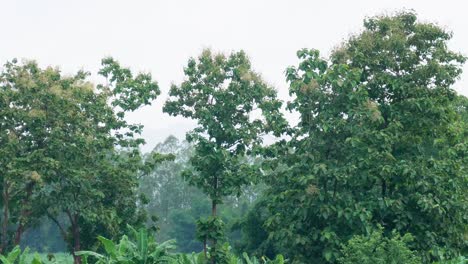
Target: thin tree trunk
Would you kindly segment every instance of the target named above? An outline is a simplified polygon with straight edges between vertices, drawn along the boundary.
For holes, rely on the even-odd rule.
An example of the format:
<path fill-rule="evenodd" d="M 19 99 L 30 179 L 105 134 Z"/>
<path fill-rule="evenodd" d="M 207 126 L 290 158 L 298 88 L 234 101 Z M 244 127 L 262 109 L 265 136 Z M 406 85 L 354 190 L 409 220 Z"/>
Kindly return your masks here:
<path fill-rule="evenodd" d="M 215 218 L 216 218 L 217 214 L 217 204 L 216 200 L 213 199 L 212 202 L 212 217 Z M 212 244 L 212 251 L 214 252 L 216 251 L 217 241 L 216 239 L 213 239 Z M 218 179 L 216 176 L 214 179 L 214 187 L 216 193 L 218 189 Z M 213 264 L 216 264 L 216 260 L 212 255 L 211 259 L 211 263 Z"/>
<path fill-rule="evenodd" d="M 74 244 L 73 251 L 74 263 L 77 264 L 81 264 L 81 256 L 76 255 L 76 252 L 81 250 L 81 245 L 79 228 L 76 223 L 72 226 L 73 230 L 73 234 Z M 75 216 L 75 220 L 77 220 L 76 214 Z"/>
<path fill-rule="evenodd" d="M 3 186 L 3 191 L 2 195 L 3 201 L 3 213 L 2 234 L 2 240 L 0 248 L 0 253 L 3 253 L 7 245 L 8 241 L 8 232 L 9 212 L 9 201 L 10 197 L 9 190 L 9 185 L 6 179 L 4 179 Z"/>
<path fill-rule="evenodd" d="M 27 218 L 31 215 L 31 211 L 27 206 L 30 201 L 30 197 L 32 196 L 32 192 L 34 187 L 34 182 L 30 182 L 26 187 L 26 195 L 24 199 L 23 198 L 22 208 L 21 212 L 18 226 L 15 235 L 14 245 L 18 245 L 20 244 L 22 235 L 25 229 Z"/>
<path fill-rule="evenodd" d="M 207 259 L 207 242 L 206 237 L 203 242 L 203 248 L 205 260 Z"/>
<path fill-rule="evenodd" d="M 81 250 L 80 231 L 79 232 L 78 218 L 78 214 L 74 213 L 74 214 L 67 210 L 66 212 L 70 220 L 72 232 L 72 238 L 73 242 L 72 247 L 72 255 L 74 259 L 74 264 L 81 264 L 81 256 L 76 255 L 76 252 Z"/>
<path fill-rule="evenodd" d="M 217 214 L 217 204 L 215 200 L 212 200 L 212 216 L 215 218 Z M 213 239 L 212 244 L 212 251 L 214 252 L 216 251 L 217 241 L 216 239 Z M 216 264 L 216 260 L 212 255 L 211 259 L 211 263 L 213 264 Z"/>
<path fill-rule="evenodd" d="M 215 217 L 216 217 L 217 213 L 217 204 L 213 199 L 212 204 L 212 216 Z"/>
<path fill-rule="evenodd" d="M 20 223 L 17 228 L 15 235 L 15 239 L 14 243 L 15 245 L 19 245 L 21 241 L 21 237 L 24 231 L 24 224 L 22 223 Z"/>

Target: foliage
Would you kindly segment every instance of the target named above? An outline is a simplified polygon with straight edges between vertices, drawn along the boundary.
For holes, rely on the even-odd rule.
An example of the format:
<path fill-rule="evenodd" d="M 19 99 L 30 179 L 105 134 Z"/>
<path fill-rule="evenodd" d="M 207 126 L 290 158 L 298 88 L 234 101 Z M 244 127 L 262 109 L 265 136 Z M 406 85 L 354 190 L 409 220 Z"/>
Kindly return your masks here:
<path fill-rule="evenodd" d="M 222 203 L 223 197 L 234 194 L 240 195 L 242 186 L 249 184 L 259 175 L 259 168 L 250 164 L 246 158 L 246 154 L 250 154 L 261 142 L 261 135 L 272 130 L 278 135 L 277 123 L 286 124 L 279 112 L 281 104 L 276 98 L 276 92 L 262 81 L 258 74 L 251 70 L 250 62 L 244 52 L 233 53 L 228 57 L 205 50 L 198 59 L 190 59 L 184 71 L 187 78 L 180 86 L 173 85 L 170 90 L 170 99 L 166 102 L 163 111 L 175 116 L 179 115 L 196 120 L 199 126 L 187 135 L 187 140 L 194 143 L 195 152 L 190 161 L 193 169 L 184 171 L 183 176 L 191 184 L 200 188 L 212 201 L 212 216 L 216 217 L 218 204 Z M 218 236 L 213 236 L 212 248 L 216 247 Z M 252 115 L 257 112 L 257 116 Z"/>
<path fill-rule="evenodd" d="M 467 258 L 462 256 L 461 256 L 457 258 L 452 260 L 445 260 L 438 262 L 433 263 L 435 264 L 463 264 L 467 263 Z"/>
<path fill-rule="evenodd" d="M 180 215 L 181 209 L 186 213 L 190 213 L 189 211 L 192 207 L 195 201 L 199 201 L 205 199 L 203 193 L 194 187 L 188 185 L 181 176 L 182 171 L 188 168 L 192 150 L 189 144 L 184 141 L 180 141 L 173 136 L 169 136 L 164 142 L 158 143 L 151 153 L 157 153 L 167 155 L 175 155 L 174 159 L 164 161 L 157 165 L 149 173 L 142 175 L 139 179 L 139 190 L 143 195 L 147 203 L 142 205 L 149 215 L 157 218 L 157 223 L 151 223 L 158 225 L 159 233 L 158 238 L 164 240 L 169 239 L 169 237 L 174 237 L 171 230 L 176 227 L 173 225 L 174 221 L 184 221 L 177 217 L 188 218 Z M 172 217 L 173 214 L 178 214 L 176 218 Z"/>
<path fill-rule="evenodd" d="M 21 264 L 25 264 L 29 263 L 34 264 L 42 264 L 42 262 L 39 255 L 36 252 L 33 257 L 31 261 L 27 261 L 27 259 L 29 252 L 29 248 L 26 248 L 22 253 L 19 246 L 15 246 L 6 256 L 0 254 L 0 261 L 4 264 L 14 264 L 16 263 Z"/>
<path fill-rule="evenodd" d="M 158 143 L 150 153 L 156 153 L 168 155 L 170 154 L 176 157 L 172 160 L 167 160 L 155 166 L 153 170 L 145 175 L 142 175 L 139 180 L 139 189 L 145 196 L 148 202 L 145 207 L 149 213 L 156 213 L 162 222 L 166 222 L 170 212 L 175 209 L 187 207 L 191 200 L 196 195 L 201 193 L 197 193 L 195 188 L 188 187 L 181 176 L 182 171 L 187 168 L 189 159 L 192 152 L 190 145 L 186 141 L 181 142 L 175 136 L 169 136 L 164 142 Z"/>
<path fill-rule="evenodd" d="M 258 264 L 262 263 L 267 264 L 282 264 L 286 263 L 284 258 L 282 255 L 278 255 L 274 258 L 276 259 L 271 260 L 265 257 L 261 257 L 261 259 L 260 260 L 255 257 L 250 258 L 246 253 L 243 253 L 243 257 L 245 262 L 245 264 Z"/>
<path fill-rule="evenodd" d="M 166 233 L 169 237 L 173 237 L 176 241 L 179 251 L 187 253 L 194 252 L 198 252 L 203 250 L 203 245 L 196 237 L 196 221 L 200 218 L 209 214 L 210 209 L 208 205 L 208 201 L 205 197 L 205 199 L 197 200 L 193 200 L 190 208 L 177 209 L 171 212 L 169 216 L 169 221 L 170 225 L 166 226 Z M 164 233 L 161 230 L 160 233 Z"/>
<path fill-rule="evenodd" d="M 409 233 L 402 236 L 394 232 L 391 238 L 383 237 L 383 228 L 381 228 L 376 231 L 374 231 L 368 236 L 355 236 L 351 239 L 343 246 L 342 251 L 343 256 L 339 258 L 338 262 L 344 264 L 358 263 L 367 264 L 378 264 L 401 263 L 414 264 L 421 263 L 421 259 L 412 251 L 407 247 L 414 239 Z"/>
<path fill-rule="evenodd" d="M 289 109 L 300 113 L 300 121 L 291 134 L 291 140 L 282 140 L 265 153 L 271 158 L 263 167 L 272 175 L 266 178 L 270 186 L 267 196 L 270 217 L 265 223 L 270 235 L 295 262 L 335 262 L 340 255 L 339 246 L 354 235 L 368 234 L 379 224 L 388 232 L 410 233 L 415 237 L 414 245 L 425 263 L 438 259 L 456 257 L 466 250 L 467 188 L 466 158 L 467 144 L 466 130 L 461 128 L 460 117 L 453 107 L 456 95 L 451 86 L 459 76 L 464 57 L 449 50 L 446 43 L 452 35 L 433 24 L 417 22 L 414 13 L 404 13 L 367 19 L 362 33 L 351 38 L 332 53 L 330 60 L 321 59 L 317 50 L 300 50 L 297 54 L 301 60 L 298 67 L 287 68 L 286 75 L 294 100 L 287 105 Z"/>
<path fill-rule="evenodd" d="M 117 263 L 140 264 L 154 264 L 159 263 L 182 264 L 207 264 L 208 262 L 203 253 L 179 254 L 175 254 L 171 252 L 175 247 L 173 239 L 159 244 L 158 244 L 146 229 L 142 228 L 137 231 L 130 227 L 132 237 L 123 236 L 117 244 L 101 236 L 100 235 L 99 239 L 103 246 L 105 251 L 103 254 L 91 251 L 81 251 L 76 254 L 84 256 L 85 263 L 92 258 L 98 259 L 96 264 L 103 263 Z M 249 257 L 245 252 L 240 259 L 231 252 L 231 248 L 227 242 L 221 246 L 217 247 L 215 251 L 210 249 L 210 259 L 214 253 L 218 255 L 215 258 L 219 264 L 258 264 L 262 263 L 267 264 L 281 264 L 285 263 L 283 256 L 279 255 L 273 260 L 263 257 L 260 260 L 254 257 Z"/>
<path fill-rule="evenodd" d="M 40 253 L 34 252 L 36 253 L 29 253 L 25 258 L 25 263 L 31 263 L 33 259 L 37 256 L 39 257 L 43 264 L 72 264 L 74 260 L 72 255 L 68 253 L 59 252 L 53 253 Z"/>
<path fill-rule="evenodd" d="M 134 77 L 128 69 L 122 67 L 113 59 L 104 59 L 101 74 L 110 79 L 107 85 L 94 86 L 86 80 L 88 73 L 79 72 L 72 76 L 63 76 L 58 69 L 48 68 L 42 69 L 34 62 L 19 63 L 15 60 L 7 63 L 0 77 L 0 109 L 2 116 L 0 141 L 2 154 L 8 154 L 10 158 L 1 160 L 0 166 L 2 181 L 4 215 L 2 229 L 2 249 L 11 244 L 19 244 L 23 231 L 41 216 L 47 216 L 59 226 L 62 236 L 67 240 L 72 251 L 79 250 L 83 242 L 87 248 L 95 241 L 96 232 L 114 234 L 120 232 L 122 218 L 131 223 L 142 222 L 142 216 L 135 208 L 136 201 L 137 173 L 152 164 L 144 164 L 137 147 L 145 141 L 136 137 L 141 131 L 141 126 L 128 124 L 124 119 L 125 111 L 135 110 L 138 105 L 148 104 L 159 92 L 157 85 L 148 74 L 140 74 Z M 15 224 L 16 230 L 13 240 L 8 232 L 9 221 Z M 65 215 L 71 226 L 67 229 L 65 223 L 59 221 L 59 215 Z M 36 203 L 32 207 L 32 199 Z"/>
<path fill-rule="evenodd" d="M 220 218 L 211 216 L 205 219 L 201 219 L 197 220 L 196 224 L 197 228 L 197 234 L 196 232 L 197 239 L 206 243 L 206 241 L 219 241 L 223 239 L 224 239 L 224 224 L 222 220 Z"/>
<path fill-rule="evenodd" d="M 263 225 L 269 216 L 269 213 L 267 207 L 268 202 L 261 198 L 255 202 L 248 212 L 234 227 L 236 229 L 241 229 L 242 235 L 239 244 L 235 246 L 239 252 L 246 252 L 254 256 L 262 256 L 273 257 L 279 252 L 278 245 L 268 238 L 269 233 Z"/>
<path fill-rule="evenodd" d="M 37 192 L 44 184 L 44 177 L 55 163 L 46 154 L 48 147 L 47 142 L 52 132 L 49 126 L 45 121 L 47 105 L 57 92 L 56 86 L 61 85 L 68 87 L 70 82 L 74 82 L 77 77 L 72 77 L 58 80 L 56 70 L 49 68 L 41 71 L 35 62 L 27 62 L 21 65 L 14 60 L 5 64 L 0 75 L 0 133 L 0 170 L 2 197 L 1 201 L 3 210 L 1 240 L 0 251 L 11 249 L 13 244 L 19 244 L 22 234 L 27 227 L 35 223 L 40 216 L 37 206 L 32 206 L 32 201 L 37 199 Z M 76 89 L 78 94 L 86 84 L 80 84 Z M 11 225 L 15 226 L 15 232 L 9 229 Z M 43 88 L 50 85 L 48 90 Z"/>
<path fill-rule="evenodd" d="M 224 258 L 224 262 L 219 263 L 234 264 L 283 264 L 287 262 L 282 255 L 277 255 L 274 259 L 270 259 L 264 256 L 260 258 L 254 257 L 250 257 L 245 252 L 239 257 L 235 255 L 230 252 L 230 248 L 228 244 L 224 244 L 222 248 L 225 250 Z M 190 254 L 182 254 L 178 255 L 176 259 L 171 262 L 171 264 L 204 264 L 208 263 L 205 258 L 203 254 L 199 253 L 199 254 L 194 253 Z"/>
<path fill-rule="evenodd" d="M 158 218 L 156 223 L 150 221 L 147 225 L 158 226 L 158 241 L 163 241 L 172 238 L 176 239 L 178 251 L 188 253 L 201 251 L 203 244 L 196 239 L 196 220 L 202 218 L 206 218 L 210 213 L 210 209 L 208 197 L 195 187 L 188 184 L 181 176 L 182 171 L 190 168 L 190 160 L 194 149 L 187 141 L 180 141 L 171 135 L 153 149 L 152 153 L 171 154 L 175 156 L 175 160 L 168 160 L 156 165 L 153 171 L 139 177 L 139 189 L 144 195 L 144 199 L 148 203 L 140 205 L 154 218 Z M 219 218 L 225 223 L 227 240 L 235 248 L 241 238 L 239 230 L 231 228 L 246 214 L 263 187 L 253 185 L 242 188 L 240 197 L 230 196 L 226 197 L 223 204 L 219 206 L 218 211 Z"/>
<path fill-rule="evenodd" d="M 156 242 L 153 236 L 149 234 L 145 228 L 140 228 L 138 231 L 130 227 L 129 228 L 131 232 L 131 237 L 124 235 L 117 244 L 110 240 L 101 236 L 97 237 L 104 247 L 105 254 L 101 254 L 91 251 L 81 251 L 77 253 L 78 255 L 85 256 L 86 260 L 90 256 L 96 258 L 97 260 L 96 264 L 122 263 L 137 264 L 146 264 L 167 263 L 175 258 L 169 252 L 175 248 L 174 241 L 170 240 L 160 244 Z"/>
<path fill-rule="evenodd" d="M 268 124 L 276 121 L 278 110 L 281 104 L 275 97 L 276 93 L 273 89 L 264 84 L 260 77 L 250 69 L 250 63 L 244 52 L 233 53 L 227 58 L 221 54 L 214 55 L 207 49 L 197 60 L 190 59 L 187 67 L 184 71 L 188 79 L 179 86 L 173 85 L 170 91 L 171 98 L 164 107 L 164 111 L 172 115 L 179 115 L 197 120 L 199 126 L 186 136 L 188 140 L 195 143 L 195 155 L 190 159 L 194 170 L 185 172 L 185 176 L 189 182 L 203 190 L 215 202 L 220 203 L 223 196 L 239 193 L 242 185 L 249 183 L 252 179 L 236 176 L 242 172 L 248 175 L 252 174 L 246 166 L 243 155 L 255 145 L 260 143 L 260 133 L 265 132 L 267 123 L 260 119 L 250 120 L 252 111 L 257 108 L 261 110 Z"/>
<path fill-rule="evenodd" d="M 206 260 L 204 254 L 200 253 L 193 253 L 189 254 L 180 254 L 170 263 L 173 264 L 206 264 Z"/>
<path fill-rule="evenodd" d="M 140 153 L 142 125 L 127 123 L 126 114 L 149 104 L 161 93 L 157 84 L 148 73 L 135 74 L 111 58 L 103 59 L 100 74 L 108 82 L 96 85 L 88 81 L 88 72 L 80 71 L 72 75 L 63 75 L 58 68 L 41 68 L 35 61 L 7 62 L 0 73 L 0 255 L 2 263 L 41 263 L 40 256 L 21 251 L 18 245 L 30 244 L 43 251 L 60 246 L 57 237 L 48 236 L 55 243 L 41 244 L 41 237 L 33 234 L 58 231 L 72 252 L 75 264 L 81 262 L 80 255 L 93 257 L 100 263 L 285 263 L 281 255 L 270 261 L 265 256 L 272 257 L 281 251 L 294 263 L 432 263 L 464 263 L 468 247 L 468 199 L 468 98 L 457 94 L 451 87 L 460 76 L 465 57 L 447 48 L 452 34 L 434 24 L 419 22 L 413 12 L 402 12 L 389 16 L 370 17 L 364 21 L 364 30 L 350 38 L 335 49 L 328 58 L 322 58 L 318 50 L 304 49 L 298 51 L 299 65 L 285 70 L 292 100 L 286 108 L 300 115 L 299 123 L 291 128 L 280 113 L 282 104 L 276 97 L 276 91 L 254 71 L 244 51 L 223 55 L 206 50 L 197 58 L 190 58 L 184 71 L 186 78 L 182 83 L 172 85 L 163 112 L 195 120 L 198 126 L 187 134 L 187 142 L 170 137 L 147 155 Z M 184 255 L 172 253 L 173 242 L 158 243 L 145 229 L 133 230 L 130 237 L 123 235 L 126 224 L 141 226 L 145 223 L 160 232 L 159 239 L 177 238 L 181 252 L 201 251 L 202 247 L 195 239 L 204 242 L 203 254 Z M 271 133 L 276 137 L 274 145 L 266 147 L 262 139 Z M 240 252 L 248 251 L 241 258 L 235 256 L 229 243 Z"/>

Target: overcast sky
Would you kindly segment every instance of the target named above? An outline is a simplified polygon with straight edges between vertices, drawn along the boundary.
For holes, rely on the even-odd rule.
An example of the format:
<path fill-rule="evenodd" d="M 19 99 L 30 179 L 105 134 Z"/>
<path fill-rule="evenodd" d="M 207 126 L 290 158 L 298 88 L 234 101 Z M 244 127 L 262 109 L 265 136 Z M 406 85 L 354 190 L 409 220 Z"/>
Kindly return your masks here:
<path fill-rule="evenodd" d="M 202 1 L 188 0 L 148 1 L 86 0 L 75 1 L 67 0 L 0 0 L 0 61 L 1 65 L 13 58 L 35 59 L 43 66 L 59 66 L 65 74 L 83 69 L 96 73 L 104 56 L 112 56 L 133 70 L 151 72 L 160 85 L 163 94 L 150 106 L 129 115 L 130 120 L 145 125 L 143 136 L 148 143 L 143 150 L 149 150 L 172 133 L 180 138 L 195 125 L 192 121 L 163 114 L 161 109 L 171 82 L 179 83 L 183 78 L 183 69 L 189 57 L 196 56 L 205 48 L 226 52 L 242 49 L 250 56 L 254 69 L 262 74 L 265 80 L 277 88 L 282 99 L 287 100 L 287 87 L 284 76 L 286 66 L 297 64 L 296 51 L 304 47 L 319 49 L 325 57 L 331 49 L 352 34 L 362 29 L 362 21 L 365 17 L 399 10 L 403 8 L 416 10 L 421 21 L 435 22 L 455 33 L 449 47 L 468 56 L 468 5 L 462 0 L 379 1 L 375 0 L 334 1 L 330 0 L 310 1 L 289 0 L 277 1 L 233 0 L 229 1 L 217 0 Z M 468 95 L 468 66 L 464 66 L 464 75 L 455 87 L 461 94 Z"/>

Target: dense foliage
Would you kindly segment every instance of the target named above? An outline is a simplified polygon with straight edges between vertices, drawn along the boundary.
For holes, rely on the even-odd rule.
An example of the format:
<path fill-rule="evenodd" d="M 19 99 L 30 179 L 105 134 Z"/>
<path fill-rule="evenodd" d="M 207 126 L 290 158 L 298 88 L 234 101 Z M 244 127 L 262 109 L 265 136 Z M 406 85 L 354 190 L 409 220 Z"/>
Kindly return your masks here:
<path fill-rule="evenodd" d="M 379 229 L 378 231 L 374 231 L 368 236 L 356 236 L 349 240 L 342 250 L 342 255 L 337 262 L 344 264 L 360 263 L 365 264 L 390 263 L 399 263 L 416 264 L 421 263 L 420 258 L 412 251 L 408 248 L 408 244 L 413 241 L 413 237 L 411 235 L 407 234 L 402 237 L 398 234 L 393 234 L 392 238 L 383 237 L 383 230 Z"/>
<path fill-rule="evenodd" d="M 194 143 L 194 154 L 190 159 L 192 169 L 183 171 L 184 178 L 207 194 L 211 200 L 212 206 L 212 215 L 205 219 L 198 219 L 197 224 L 198 228 L 197 236 L 204 244 L 206 255 L 207 242 L 211 240 L 213 262 L 217 262 L 218 253 L 216 245 L 218 240 L 223 240 L 223 222 L 217 215 L 217 205 L 222 203 L 223 197 L 234 194 L 240 195 L 242 187 L 253 182 L 260 172 L 259 167 L 249 161 L 246 155 L 251 153 L 261 142 L 261 136 L 265 133 L 272 131 L 279 135 L 278 125 L 286 123 L 279 112 L 282 103 L 276 99 L 276 91 L 263 82 L 259 75 L 252 70 L 249 60 L 244 52 L 233 53 L 227 57 L 222 54 L 214 54 L 209 50 L 205 50 L 198 59 L 190 59 L 187 66 L 184 70 L 187 78 L 180 86 L 172 85 L 170 92 L 171 97 L 165 104 L 164 111 L 172 115 L 178 115 L 196 120 L 199 126 L 187 135 L 187 140 Z M 252 115 L 256 110 L 259 117 Z"/>
<path fill-rule="evenodd" d="M 124 119 L 125 110 L 134 110 L 138 104 L 145 104 L 159 93 L 156 83 L 150 81 L 151 75 L 141 74 L 134 78 L 129 70 L 122 67 L 112 59 L 104 59 L 101 75 L 110 78 L 107 86 L 95 86 L 85 80 L 88 73 L 80 72 L 73 76 L 62 76 L 59 70 L 51 68 L 42 69 L 34 62 L 19 63 L 15 60 L 6 64 L 0 76 L 1 120 L 0 148 L 2 160 L 0 164 L 2 180 L 2 202 L 3 212 L 0 250 L 19 244 L 24 230 L 40 217 L 46 216 L 57 225 L 64 239 L 68 242 L 72 252 L 80 250 L 82 245 L 88 248 L 93 245 L 97 234 L 119 235 L 123 222 L 134 223 L 143 221 L 135 205 L 137 201 L 137 186 L 136 173 L 144 168 L 137 146 L 144 142 L 134 136 L 141 132 L 141 127 L 129 124 Z M 9 227 L 15 225 L 14 233 Z"/>
<path fill-rule="evenodd" d="M 193 119 L 198 125 L 181 141 L 171 136 L 144 156 L 140 151 L 142 126 L 128 123 L 126 114 L 150 103 L 161 93 L 151 74 L 135 74 L 111 58 L 104 59 L 99 75 L 107 80 L 105 85 L 90 83 L 86 71 L 64 76 L 58 68 L 40 68 L 36 62 L 7 61 L 0 73 L 0 262 L 5 263 L 48 263 L 42 256 L 20 248 L 28 245 L 44 252 L 50 249 L 68 249 L 73 263 L 268 264 L 305 263 L 465 263 L 468 252 L 468 99 L 451 88 L 460 75 L 465 57 L 447 48 L 452 34 L 434 24 L 419 22 L 413 12 L 402 12 L 391 16 L 370 17 L 364 21 L 364 30 L 345 41 L 326 58 L 315 49 L 302 49 L 297 52 L 300 64 L 285 69 L 291 99 L 286 108 L 300 117 L 297 124 L 289 124 L 282 114 L 282 105 L 275 90 L 253 70 L 249 59 L 243 51 L 225 54 L 204 50 L 199 57 L 190 59 L 184 69 L 185 81 L 171 86 L 163 111 L 171 115 Z M 54 261 L 54 254 L 48 254 L 49 261 Z M 264 143 L 265 136 L 275 139 Z"/>
<path fill-rule="evenodd" d="M 288 109 L 300 112 L 301 118 L 289 141 L 282 141 L 270 150 L 270 160 L 264 167 L 270 171 L 268 196 L 270 216 L 266 222 L 271 238 L 279 243 L 298 262 L 335 262 L 340 256 L 339 246 L 356 234 L 369 234 L 379 225 L 383 227 L 385 235 L 395 232 L 412 234 L 415 238 L 414 246 L 425 262 L 441 258 L 454 257 L 466 251 L 467 195 L 467 172 L 466 167 L 467 139 L 460 116 L 456 111 L 457 97 L 451 86 L 459 76 L 464 57 L 447 49 L 447 41 L 452 35 L 434 25 L 417 22 L 414 13 L 402 13 L 392 17 L 379 17 L 367 19 L 364 24 L 366 30 L 352 38 L 333 52 L 329 60 L 321 58 L 318 51 L 305 49 L 298 52 L 299 66 L 287 68 L 286 75 L 294 100 L 288 104 Z"/>

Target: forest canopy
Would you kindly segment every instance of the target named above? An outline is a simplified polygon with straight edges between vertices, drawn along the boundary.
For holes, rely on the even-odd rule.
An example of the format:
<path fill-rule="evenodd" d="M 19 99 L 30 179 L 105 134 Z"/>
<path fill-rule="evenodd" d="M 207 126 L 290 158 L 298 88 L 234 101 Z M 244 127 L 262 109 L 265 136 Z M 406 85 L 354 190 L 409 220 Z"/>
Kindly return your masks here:
<path fill-rule="evenodd" d="M 339 45 L 326 58 L 318 50 L 306 48 L 297 51 L 298 64 L 286 68 L 285 77 L 291 98 L 287 103 L 280 100 L 275 89 L 256 71 L 244 51 L 221 53 L 206 49 L 197 57 L 189 58 L 183 70 L 184 80 L 171 86 L 162 111 L 167 114 L 192 119 L 197 126 L 187 133 L 185 140 L 170 136 L 148 153 L 141 152 L 143 125 L 129 123 L 127 114 L 152 103 L 162 92 L 150 73 L 135 73 L 112 58 L 104 58 L 98 74 L 106 80 L 105 84 L 93 84 L 85 70 L 66 76 L 57 67 L 41 68 L 36 62 L 11 60 L 0 69 L 0 186 L 1 198 L 0 253 L 14 260 L 20 255 L 20 247 L 29 246 L 38 251 L 70 251 L 75 263 L 250 263 L 432 263 L 463 258 L 468 254 L 468 98 L 456 92 L 452 87 L 460 77 L 466 57 L 448 48 L 452 33 L 432 23 L 419 22 L 415 13 L 404 11 L 395 14 L 371 17 L 364 20 L 364 29 Z M 284 117 L 287 110 L 300 116 L 297 125 Z"/>

